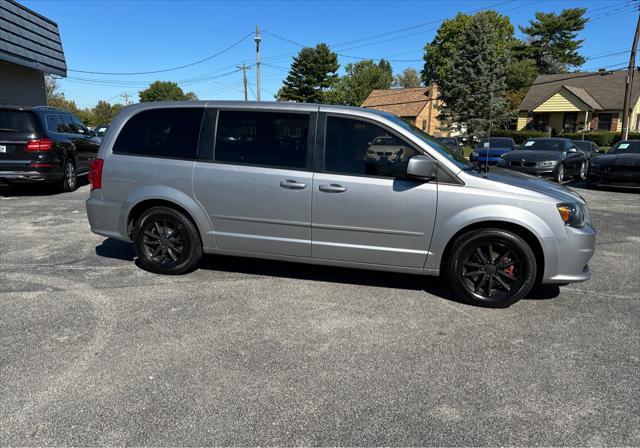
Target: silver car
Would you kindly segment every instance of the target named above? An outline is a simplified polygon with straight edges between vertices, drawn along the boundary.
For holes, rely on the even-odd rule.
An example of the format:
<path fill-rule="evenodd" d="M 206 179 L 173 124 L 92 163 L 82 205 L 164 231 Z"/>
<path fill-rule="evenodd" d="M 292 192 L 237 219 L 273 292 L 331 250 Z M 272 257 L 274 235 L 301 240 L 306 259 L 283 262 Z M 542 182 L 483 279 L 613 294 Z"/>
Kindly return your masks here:
<path fill-rule="evenodd" d="M 590 279 L 588 263 L 595 250 L 595 235 L 588 206 L 579 195 L 562 186 L 527 175 L 493 168 L 486 173 L 473 167 L 427 134 L 391 114 L 367 109 L 308 104 L 231 102 L 140 103 L 123 109 L 107 131 L 96 160 L 91 163 L 91 192 L 86 204 L 92 231 L 103 236 L 133 242 L 140 266 L 156 273 L 179 274 L 195 269 L 203 253 L 241 256 L 428 275 L 444 275 L 459 297 L 480 306 L 506 306 L 526 296 L 535 284 L 562 284 Z M 381 137 L 399 147 L 384 149 L 397 156 L 386 158 L 366 157 L 372 143 Z"/>

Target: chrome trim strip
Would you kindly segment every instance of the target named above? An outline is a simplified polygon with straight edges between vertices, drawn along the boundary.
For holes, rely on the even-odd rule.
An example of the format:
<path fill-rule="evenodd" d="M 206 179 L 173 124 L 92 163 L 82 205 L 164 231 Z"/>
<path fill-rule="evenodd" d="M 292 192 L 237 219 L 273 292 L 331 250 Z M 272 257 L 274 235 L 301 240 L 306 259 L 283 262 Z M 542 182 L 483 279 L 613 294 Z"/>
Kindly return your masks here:
<path fill-rule="evenodd" d="M 428 251 L 414 250 L 410 249 L 396 248 L 384 247 L 380 246 L 364 245 L 353 244 L 343 243 L 333 243 L 329 242 L 317 241 L 313 240 L 313 246 L 317 245 L 334 247 L 338 247 L 360 249 L 381 251 L 412 254 L 428 255 L 432 255 L 432 253 Z"/>
<path fill-rule="evenodd" d="M 309 227 L 312 225 L 309 223 L 293 221 L 288 221 L 271 219 L 255 218 L 235 216 L 215 215 L 210 215 L 210 219 L 222 219 L 226 220 L 239 221 L 254 222 L 271 224 L 284 225 L 303 227 Z"/>
<path fill-rule="evenodd" d="M 253 239 L 273 241 L 287 242 L 301 244 L 311 244 L 311 240 L 298 239 L 278 237 L 258 235 L 248 234 L 244 234 L 228 232 L 212 232 L 217 237 L 223 236 L 227 237 L 240 238 Z"/>
<path fill-rule="evenodd" d="M 316 228 L 334 230 L 355 231 L 376 233 L 393 234 L 399 235 L 420 236 L 424 236 L 423 232 L 404 231 L 398 230 L 393 230 L 374 228 L 361 227 L 347 226 L 336 225 L 322 224 L 312 224 L 312 228 Z"/>

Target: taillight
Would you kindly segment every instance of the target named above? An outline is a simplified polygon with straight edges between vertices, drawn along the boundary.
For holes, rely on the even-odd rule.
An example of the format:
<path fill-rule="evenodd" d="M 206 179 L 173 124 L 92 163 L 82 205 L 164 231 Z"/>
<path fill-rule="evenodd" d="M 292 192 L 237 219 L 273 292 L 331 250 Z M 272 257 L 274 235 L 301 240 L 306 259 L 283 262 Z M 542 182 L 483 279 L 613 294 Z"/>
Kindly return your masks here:
<path fill-rule="evenodd" d="M 43 139 L 33 139 L 27 142 L 25 150 L 28 152 L 40 152 L 49 151 L 53 148 L 54 142 L 50 139 L 47 138 Z"/>
<path fill-rule="evenodd" d="M 103 169 L 104 161 L 103 159 L 92 159 L 89 163 L 89 173 L 88 178 L 91 185 L 91 190 L 98 189 L 102 189 L 102 173 Z"/>

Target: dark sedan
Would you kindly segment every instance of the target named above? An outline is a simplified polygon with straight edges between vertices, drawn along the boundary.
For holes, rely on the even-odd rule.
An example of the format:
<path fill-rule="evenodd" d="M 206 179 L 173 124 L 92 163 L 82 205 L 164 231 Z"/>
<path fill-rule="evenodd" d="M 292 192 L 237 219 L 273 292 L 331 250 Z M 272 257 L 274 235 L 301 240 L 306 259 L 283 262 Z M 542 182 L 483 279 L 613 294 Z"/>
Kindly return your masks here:
<path fill-rule="evenodd" d="M 597 144 L 594 142 L 586 140 L 573 140 L 574 145 L 578 148 L 584 152 L 588 160 L 601 152 Z"/>
<path fill-rule="evenodd" d="M 550 177 L 560 184 L 570 177 L 586 178 L 587 169 L 587 158 L 584 152 L 578 148 L 570 139 L 560 138 L 534 138 L 528 140 L 516 150 L 507 153 L 501 156 L 498 166 L 542 177 Z"/>
<path fill-rule="evenodd" d="M 502 155 L 515 149 L 516 147 L 515 141 L 511 138 L 497 137 L 492 137 L 490 138 L 484 138 L 479 142 L 470 156 L 470 161 L 474 163 L 481 164 L 496 165 L 499 161 Z"/>
<path fill-rule="evenodd" d="M 464 152 L 462 148 L 462 144 L 457 138 L 453 137 L 437 137 L 436 140 L 437 140 L 445 145 L 458 155 L 464 158 Z"/>
<path fill-rule="evenodd" d="M 619 142 L 613 146 L 607 154 L 597 156 L 592 159 L 588 172 L 587 181 L 587 185 L 591 187 L 602 186 L 616 186 L 623 187 L 640 188 L 640 140 L 629 140 Z"/>

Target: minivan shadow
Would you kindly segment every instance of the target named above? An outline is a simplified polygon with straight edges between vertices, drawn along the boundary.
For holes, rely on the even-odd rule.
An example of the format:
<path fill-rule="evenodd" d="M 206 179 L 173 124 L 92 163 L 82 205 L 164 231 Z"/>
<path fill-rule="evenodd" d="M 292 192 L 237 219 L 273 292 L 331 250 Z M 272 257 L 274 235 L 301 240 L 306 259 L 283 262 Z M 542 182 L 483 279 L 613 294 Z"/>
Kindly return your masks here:
<path fill-rule="evenodd" d="M 449 301 L 466 304 L 454 294 L 444 280 L 438 277 L 427 277 L 416 275 L 359 269 L 326 266 L 242 257 L 217 255 L 205 255 L 199 265 L 197 269 L 304 280 L 409 290 L 422 291 Z M 95 248 L 98 256 L 128 261 L 134 260 L 135 254 L 132 244 L 108 238 Z M 530 293 L 526 300 L 548 300 L 557 297 L 561 290 L 556 286 L 538 286 Z"/>

